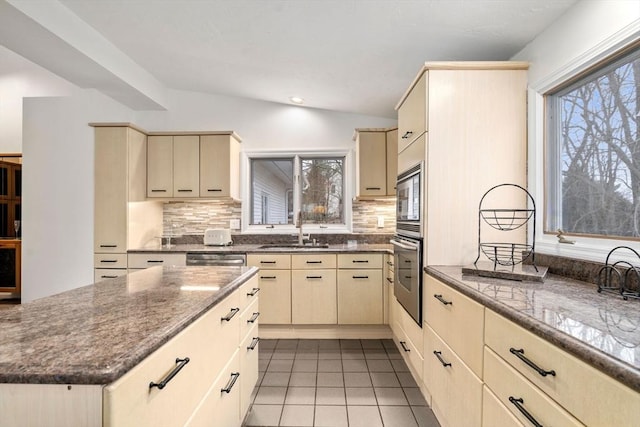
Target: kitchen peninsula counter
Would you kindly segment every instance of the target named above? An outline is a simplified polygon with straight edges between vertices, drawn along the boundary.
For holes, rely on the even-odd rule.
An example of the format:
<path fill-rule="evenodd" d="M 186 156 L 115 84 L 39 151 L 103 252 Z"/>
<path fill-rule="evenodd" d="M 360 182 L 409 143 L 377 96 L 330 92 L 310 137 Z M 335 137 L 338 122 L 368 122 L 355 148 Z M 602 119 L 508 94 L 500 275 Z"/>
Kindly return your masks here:
<path fill-rule="evenodd" d="M 350 246 L 346 244 L 332 244 L 327 247 L 309 245 L 304 247 L 285 247 L 285 244 L 276 244 L 272 245 L 264 244 L 242 244 L 226 246 L 206 246 L 202 244 L 174 244 L 169 247 L 165 246 L 157 246 L 145 248 L 131 249 L 127 253 L 232 253 L 306 253 L 310 252 L 329 253 L 394 253 L 391 244 L 364 244 L 360 243 L 354 246 Z"/>
<path fill-rule="evenodd" d="M 543 282 L 523 282 L 481 277 L 462 274 L 461 267 L 439 266 L 427 266 L 425 272 L 447 284 L 456 290 L 596 368 L 640 393 L 640 301 L 630 298 L 627 302 L 618 294 L 598 294 L 596 285 L 551 275 Z"/>
<path fill-rule="evenodd" d="M 251 267 L 153 267 L 117 278 L 72 290 L 0 311 L 0 383 L 75 384 L 108 384 L 119 378 L 254 276 L 258 269 Z"/>

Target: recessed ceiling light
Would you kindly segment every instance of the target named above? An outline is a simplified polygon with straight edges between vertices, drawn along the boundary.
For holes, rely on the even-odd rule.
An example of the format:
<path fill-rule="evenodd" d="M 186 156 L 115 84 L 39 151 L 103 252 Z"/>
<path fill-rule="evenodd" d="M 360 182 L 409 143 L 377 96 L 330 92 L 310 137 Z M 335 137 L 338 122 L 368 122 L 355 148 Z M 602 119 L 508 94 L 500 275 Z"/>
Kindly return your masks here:
<path fill-rule="evenodd" d="M 291 102 L 295 104 L 300 105 L 304 103 L 304 99 L 300 97 L 293 96 L 289 98 Z"/>

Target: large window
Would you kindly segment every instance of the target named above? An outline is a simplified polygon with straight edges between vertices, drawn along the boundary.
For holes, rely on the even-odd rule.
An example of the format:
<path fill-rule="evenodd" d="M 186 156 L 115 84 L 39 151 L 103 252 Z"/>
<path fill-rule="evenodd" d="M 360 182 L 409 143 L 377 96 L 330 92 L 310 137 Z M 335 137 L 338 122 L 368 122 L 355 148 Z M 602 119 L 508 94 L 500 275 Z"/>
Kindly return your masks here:
<path fill-rule="evenodd" d="M 631 53 L 605 65 L 567 86 L 547 96 L 547 144 L 546 171 L 547 175 L 546 230 L 552 232 L 560 228 L 566 233 L 633 238 L 640 236 L 640 50 L 636 49 Z"/>
<path fill-rule="evenodd" d="M 251 198 L 252 202 L 250 224 L 272 226 L 294 224 L 299 211 L 301 212 L 303 224 L 334 225 L 345 225 L 345 156 L 324 157 L 320 156 L 301 156 L 295 155 L 291 157 L 267 158 L 250 157 L 251 183 Z"/>

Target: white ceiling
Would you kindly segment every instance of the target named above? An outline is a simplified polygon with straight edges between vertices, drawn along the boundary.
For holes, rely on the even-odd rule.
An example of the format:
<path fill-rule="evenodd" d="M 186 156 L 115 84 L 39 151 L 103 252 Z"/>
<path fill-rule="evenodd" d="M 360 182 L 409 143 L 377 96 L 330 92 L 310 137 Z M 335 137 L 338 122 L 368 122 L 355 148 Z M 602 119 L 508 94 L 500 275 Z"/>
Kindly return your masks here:
<path fill-rule="evenodd" d="M 395 117 L 394 107 L 424 61 L 453 60 L 507 60 L 574 4 L 576 0 L 211 0 L 59 0 L 62 4 L 168 88 L 229 95 L 286 103 L 291 95 L 303 97 L 307 106 L 391 118 Z M 11 47 L 14 51 L 21 41 L 14 39 Z M 68 80 L 82 74 L 77 68 Z M 80 86 L 87 87 L 86 72 Z M 100 80 L 91 83 L 100 90 Z"/>

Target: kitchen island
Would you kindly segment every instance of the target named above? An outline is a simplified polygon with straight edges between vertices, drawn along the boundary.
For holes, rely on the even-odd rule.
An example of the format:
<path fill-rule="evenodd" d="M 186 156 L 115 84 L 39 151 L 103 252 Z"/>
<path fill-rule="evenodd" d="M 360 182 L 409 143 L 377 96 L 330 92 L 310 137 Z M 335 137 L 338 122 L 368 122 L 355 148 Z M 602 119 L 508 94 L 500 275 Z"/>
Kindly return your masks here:
<path fill-rule="evenodd" d="M 209 404 L 209 394 L 219 397 L 217 372 L 226 376 L 226 364 L 240 364 L 245 356 L 241 345 L 248 336 L 257 350 L 257 323 L 252 321 L 249 329 L 239 323 L 247 311 L 257 312 L 257 269 L 250 267 L 154 267 L 0 311 L 0 413 L 0 425 L 124 425 L 135 418 L 139 424 L 155 420 L 197 425 L 197 413 L 209 413 L 219 402 Z M 257 351 L 254 365 L 246 368 L 257 376 Z M 181 394 L 174 404 L 169 403 L 175 394 Z M 247 383 L 245 388 L 252 390 L 254 384 Z"/>

